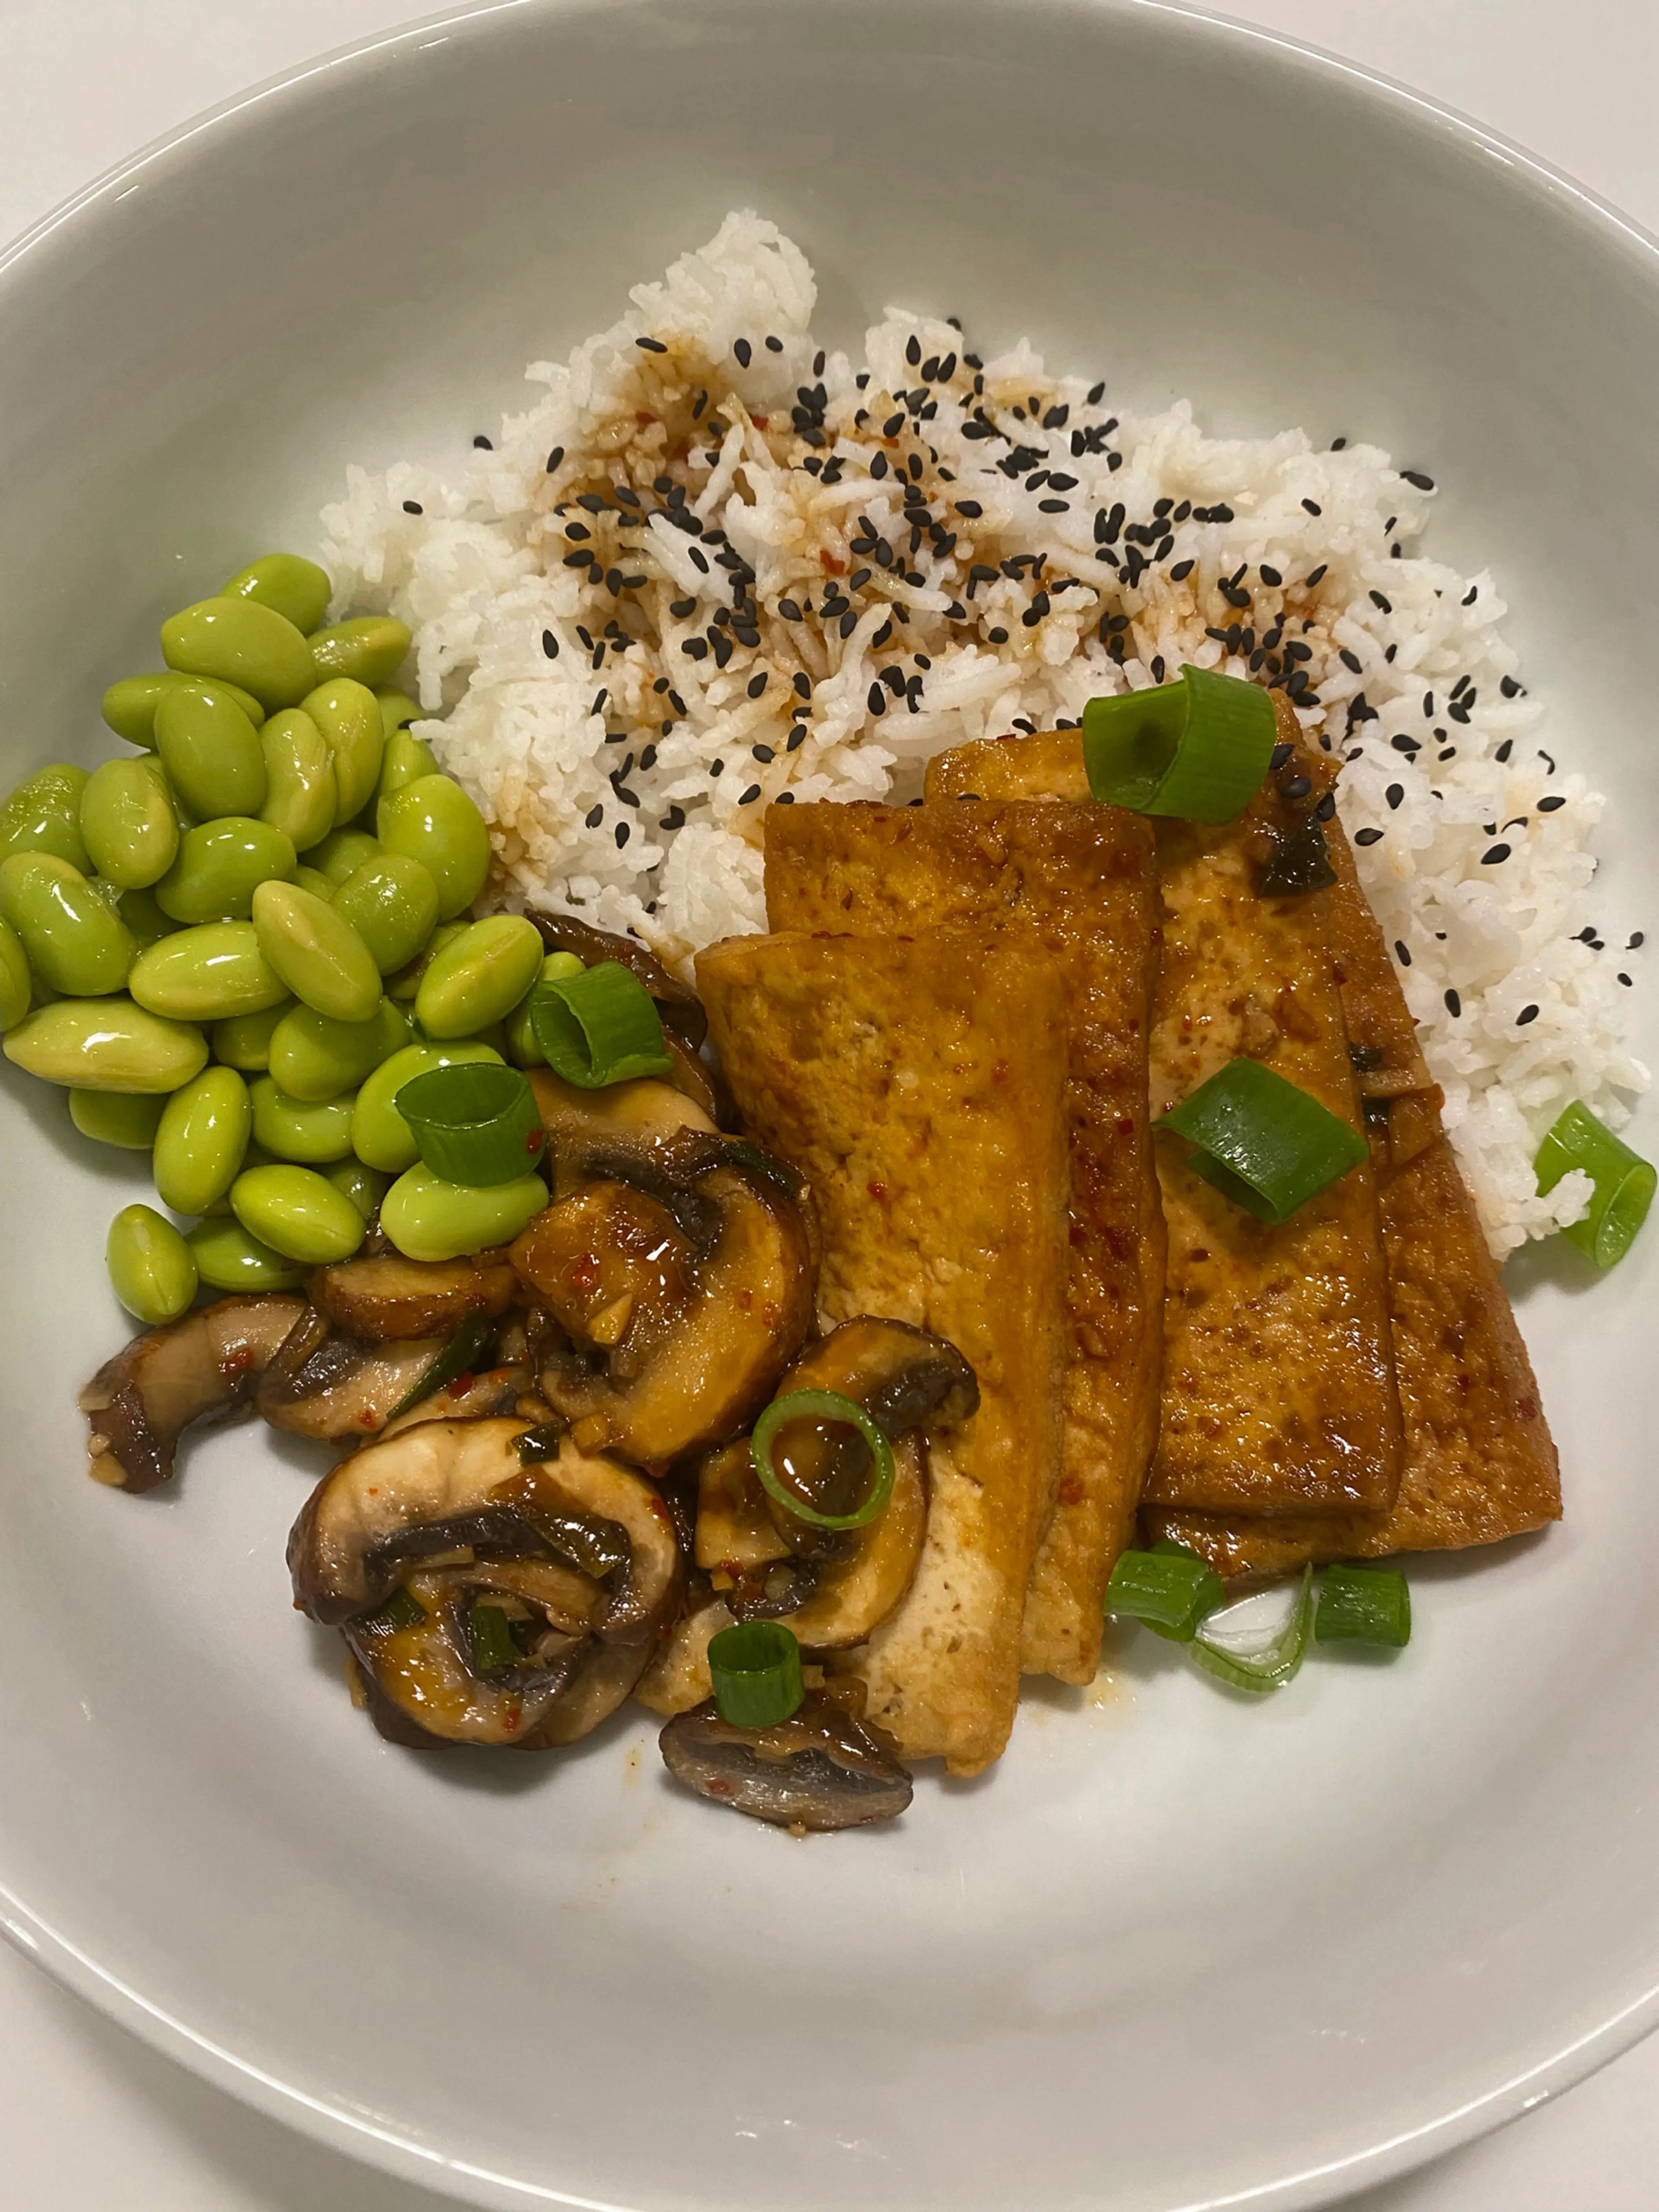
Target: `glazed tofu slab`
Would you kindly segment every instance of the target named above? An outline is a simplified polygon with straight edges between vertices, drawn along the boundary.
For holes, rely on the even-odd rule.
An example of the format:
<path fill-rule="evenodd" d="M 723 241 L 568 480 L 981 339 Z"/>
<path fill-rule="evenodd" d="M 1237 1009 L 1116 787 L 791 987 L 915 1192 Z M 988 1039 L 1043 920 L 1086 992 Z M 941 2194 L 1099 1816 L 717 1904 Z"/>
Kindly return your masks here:
<path fill-rule="evenodd" d="M 993 800 L 931 801 L 919 808 L 826 804 L 773 809 L 766 820 L 768 916 L 774 928 L 904 934 L 932 924 L 1030 929 L 1065 978 L 1068 1064 L 1066 1117 L 1071 1181 L 1064 1434 L 1060 1462 L 1026 1599 L 1022 1640 L 1023 1669 L 1082 1685 L 1097 1671 L 1105 1586 L 1117 1553 L 1132 1540 L 1134 1515 L 1158 1425 L 1164 1234 L 1151 1164 L 1146 1057 L 1155 968 L 1156 890 L 1152 830 L 1143 818 L 1091 803 Z"/>
<path fill-rule="evenodd" d="M 951 1340 L 975 1367 L 981 1397 L 976 1414 L 930 1440 L 927 1536 L 911 1590 L 853 1662 L 867 1686 L 869 1717 L 893 1735 L 905 1757 L 942 1756 L 953 1774 L 975 1774 L 1001 1753 L 1017 1710 L 1024 1597 L 1060 1450 L 1066 1249 L 1066 1027 L 1064 978 L 1034 936 L 941 928 L 904 938 L 782 934 L 725 940 L 698 956 L 697 977 L 715 1043 L 747 1129 L 808 1177 L 823 1234 L 820 1316 L 826 1327 L 866 1313 L 913 1322 Z"/>

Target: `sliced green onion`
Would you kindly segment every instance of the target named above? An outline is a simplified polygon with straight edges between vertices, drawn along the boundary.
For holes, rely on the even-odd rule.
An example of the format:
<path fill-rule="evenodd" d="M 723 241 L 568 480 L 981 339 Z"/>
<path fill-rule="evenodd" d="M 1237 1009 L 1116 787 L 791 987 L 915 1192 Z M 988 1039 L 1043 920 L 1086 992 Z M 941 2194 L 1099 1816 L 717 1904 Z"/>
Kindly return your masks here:
<path fill-rule="evenodd" d="M 496 1186 L 521 1177 L 538 1164 L 546 1142 L 540 1114 L 529 1079 L 518 1069 L 489 1060 L 438 1066 L 415 1077 L 396 1092 L 395 1103 L 415 1139 L 423 1165 L 448 1182 L 476 1188 Z"/>
<path fill-rule="evenodd" d="M 1329 1566 L 1323 1571 L 1313 1632 L 1320 1642 L 1346 1642 L 1403 1649 L 1411 1638 L 1411 1607 L 1407 1577 L 1399 1569 L 1351 1563 Z"/>
<path fill-rule="evenodd" d="M 642 983 L 620 963 L 605 960 L 575 975 L 544 981 L 530 996 L 530 1019 L 532 1035 L 548 1065 L 560 1076 L 580 1087 L 595 1089 L 635 1078 L 665 1074 L 672 1069 L 657 1007 Z"/>
<path fill-rule="evenodd" d="M 1311 1567 L 1305 1567 L 1293 1610 L 1279 1634 L 1259 1651 L 1241 1655 L 1226 1649 L 1200 1631 L 1188 1647 L 1192 1658 L 1206 1672 L 1234 1687 L 1255 1693 L 1265 1693 L 1285 1686 L 1298 1672 L 1305 1654 L 1314 1616 Z"/>
<path fill-rule="evenodd" d="M 1653 1166 L 1622 1142 L 1579 1101 L 1566 1109 L 1543 1139 L 1534 1162 L 1539 1192 L 1546 1195 L 1571 1170 L 1589 1173 L 1595 1186 L 1587 1215 L 1559 1232 L 1605 1270 L 1623 1258 L 1645 1220 L 1659 1179 Z"/>
<path fill-rule="evenodd" d="M 1248 681 L 1184 665 L 1178 683 L 1086 702 L 1082 719 L 1084 758 L 1093 798 L 1136 811 L 1214 823 L 1231 821 L 1249 804 L 1268 769 L 1278 732 L 1273 702 L 1267 691 Z"/>
<path fill-rule="evenodd" d="M 447 1344 L 387 1416 L 388 1424 L 442 1388 L 477 1371 L 479 1357 L 489 1346 L 493 1323 L 489 1316 L 481 1313 L 467 1316 L 459 1324 Z"/>
<path fill-rule="evenodd" d="M 516 1438 L 515 1448 L 521 1464 L 527 1465 L 544 1462 L 558 1458 L 568 1425 L 563 1421 L 553 1421 L 532 1427 Z"/>
<path fill-rule="evenodd" d="M 1192 1170 L 1255 1217 L 1275 1225 L 1370 1156 L 1364 1137 L 1308 1094 L 1255 1060 L 1234 1059 L 1158 1122 L 1195 1146 L 1187 1163 Z"/>
<path fill-rule="evenodd" d="M 513 1638 L 507 1616 L 501 1606 L 480 1600 L 471 1606 L 468 1614 L 468 1631 L 472 1670 L 482 1678 L 507 1673 L 520 1656 Z"/>
<path fill-rule="evenodd" d="M 848 1530 L 866 1526 L 885 1508 L 895 1481 L 896 1466 L 890 1442 L 866 1412 L 853 1400 L 834 1391 L 806 1389 L 792 1392 L 775 1400 L 757 1420 L 750 1439 L 750 1457 L 757 1474 L 767 1493 L 789 1513 L 810 1525 L 832 1530 Z M 862 1503 L 850 1514 L 835 1515 L 823 1513 L 784 1485 L 775 1469 L 773 1455 L 774 1442 L 781 1428 L 798 1420 L 848 1425 L 857 1429 L 871 1452 L 873 1471 L 872 1486 Z"/>
<path fill-rule="evenodd" d="M 356 1629 L 375 1633 L 388 1633 L 417 1626 L 427 1618 L 426 1610 L 405 1586 L 399 1586 L 377 1610 L 359 1619 L 354 1626 Z"/>
<path fill-rule="evenodd" d="M 1255 887 L 1260 896 L 1295 896 L 1330 886 L 1337 881 L 1322 824 L 1315 811 L 1305 814 L 1297 827 L 1279 839 L 1268 860 L 1255 871 Z"/>
<path fill-rule="evenodd" d="M 1171 1641 L 1190 1642 L 1201 1620 L 1225 1598 L 1224 1583 L 1209 1565 L 1186 1547 L 1167 1541 L 1151 1550 L 1127 1549 L 1120 1554 L 1113 1567 L 1105 1597 L 1104 1611 L 1114 1617 L 1135 1619 Z"/>
<path fill-rule="evenodd" d="M 798 1709 L 804 1696 L 800 1648 L 793 1634 L 775 1621 L 755 1621 L 722 1630 L 708 1641 L 708 1657 L 714 1700 L 721 1718 L 735 1727 L 765 1728 L 788 1718 Z"/>

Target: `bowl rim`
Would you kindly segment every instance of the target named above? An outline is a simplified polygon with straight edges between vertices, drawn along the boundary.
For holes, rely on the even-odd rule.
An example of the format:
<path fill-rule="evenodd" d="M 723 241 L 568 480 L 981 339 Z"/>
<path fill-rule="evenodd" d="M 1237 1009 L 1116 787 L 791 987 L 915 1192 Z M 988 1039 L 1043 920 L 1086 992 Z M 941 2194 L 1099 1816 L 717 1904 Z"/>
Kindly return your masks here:
<path fill-rule="evenodd" d="M 445 2154 L 341 2103 L 316 2097 L 189 2026 L 106 1969 L 39 1914 L 0 1875 L 0 1935 L 58 1983 L 144 2044 L 242 2103 L 331 2149 L 417 2185 L 488 2206 L 562 2205 L 580 2212 L 633 2212 L 635 2208 L 520 2179 Z M 1076 15 L 1162 17 L 1172 39 L 1270 53 L 1285 71 L 1313 85 L 1334 80 L 1375 112 L 1411 123 L 1449 147 L 1484 155 L 1515 173 L 1516 186 L 1577 223 L 1597 246 L 1625 256 L 1659 287 L 1659 237 L 1574 177 L 1472 116 L 1382 72 L 1289 34 L 1179 0 L 1061 0 Z M 390 67 L 455 38 L 483 36 L 501 18 L 581 14 L 649 0 L 468 0 L 325 52 L 244 88 L 146 143 L 65 198 L 0 249 L 0 305 L 20 280 L 34 282 L 63 233 L 67 244 L 160 168 L 186 165 L 198 140 L 222 143 L 259 111 L 304 98 L 313 82 Z M 1436 2117 L 1342 2155 L 1249 2188 L 1192 2200 L 1180 2212 L 1312 2212 L 1430 2163 L 1575 2086 L 1659 2027 L 1659 1983 L 1545 2058 Z M 774 0 L 774 4 L 821 7 L 823 0 Z M 950 0 L 908 0 L 911 6 L 945 8 Z"/>

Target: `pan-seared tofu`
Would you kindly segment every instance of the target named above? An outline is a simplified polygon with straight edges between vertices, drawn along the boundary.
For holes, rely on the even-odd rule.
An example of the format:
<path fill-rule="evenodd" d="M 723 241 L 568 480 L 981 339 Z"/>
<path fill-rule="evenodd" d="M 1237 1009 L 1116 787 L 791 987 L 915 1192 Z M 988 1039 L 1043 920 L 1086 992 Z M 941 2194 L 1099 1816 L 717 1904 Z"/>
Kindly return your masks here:
<path fill-rule="evenodd" d="M 1064 1443 L 1059 1471 L 1026 1599 L 1021 1654 L 1024 1670 L 1086 1684 L 1097 1669 L 1104 1589 L 1117 1553 L 1132 1538 L 1135 1510 L 1158 1424 L 1164 1231 L 1152 1169 L 1147 1112 L 1146 1048 L 1154 969 L 1155 885 L 1151 828 L 1142 818 L 1088 802 L 1054 803 L 1039 795 L 1034 801 L 932 801 L 919 808 L 829 804 L 772 809 L 766 822 L 768 915 L 773 927 L 899 934 L 932 925 L 1030 928 L 1066 976 L 1069 1069 L 1066 1104 L 1071 1171 Z"/>
<path fill-rule="evenodd" d="M 809 1178 L 823 1231 L 820 1313 L 826 1326 L 866 1313 L 908 1321 L 951 1340 L 974 1365 L 981 1408 L 963 1425 L 931 1437 L 929 1523 L 921 1560 L 909 1593 L 854 1661 L 869 1689 L 869 1713 L 911 1757 L 943 1756 L 952 1773 L 976 1773 L 1004 1749 L 1017 1706 L 1024 1599 L 1060 1447 L 1067 1185 L 1065 983 L 1036 938 L 1015 931 L 940 929 L 907 938 L 785 935 L 729 939 L 700 954 L 696 975 L 722 1063 L 747 1128 Z"/>

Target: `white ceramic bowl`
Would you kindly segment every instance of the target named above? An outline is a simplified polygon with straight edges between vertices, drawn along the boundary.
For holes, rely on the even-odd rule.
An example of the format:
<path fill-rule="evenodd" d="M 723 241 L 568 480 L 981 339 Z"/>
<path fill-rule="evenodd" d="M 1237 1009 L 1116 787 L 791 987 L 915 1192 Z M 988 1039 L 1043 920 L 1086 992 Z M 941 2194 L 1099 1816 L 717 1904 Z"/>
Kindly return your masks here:
<path fill-rule="evenodd" d="M 282 1544 L 311 1470 L 264 1432 L 198 1443 L 174 1489 L 135 1502 L 86 1481 L 73 1390 L 122 1334 L 99 1266 L 105 1221 L 137 1179 L 74 1140 L 57 1096 L 8 1075 L 0 1166 L 8 1267 L 0 1401 L 0 1875 L 15 1938 L 117 2019 L 272 2112 L 478 2203 L 923 2212 L 1312 2204 L 1428 2155 L 1575 2078 L 1655 2019 L 1659 1981 L 1659 1497 L 1647 1461 L 1659 1405 L 1650 1348 L 1659 1232 L 1602 1285 L 1534 1265 L 1523 1314 L 1566 1466 L 1569 1521 L 1542 1540 L 1419 1571 L 1417 1641 L 1389 1668 L 1320 1663 L 1265 1709 L 1245 1709 L 1139 1643 L 1096 1697 L 1035 1698 L 1002 1771 L 970 1787 L 927 1785 L 897 1829 L 799 1844 L 672 1794 L 646 1727 L 628 1720 L 560 1761 L 422 1760 L 380 1746 L 345 1699 L 336 1654 L 289 1610 Z M 153 659 L 157 621 L 267 544 L 305 545 L 346 461 L 453 453 L 520 398 L 519 368 L 611 320 L 626 290 L 746 203 L 775 216 L 818 264 L 823 329 L 845 338 L 891 298 L 957 313 L 993 347 L 1028 330 L 1056 363 L 1100 364 L 1143 405 L 1188 392 L 1210 423 L 1371 436 L 1443 480 L 1431 542 L 1464 566 L 1493 563 L 1561 753 L 1607 788 L 1606 927 L 1628 926 L 1653 880 L 1659 763 L 1650 739 L 1652 579 L 1659 571 L 1659 268 L 1651 243 L 1511 148 L 1341 65 L 1165 7 L 1034 0 L 571 0 L 490 10 L 383 42 L 244 100 L 108 179 L 17 248 L 0 274 L 0 592 L 5 781 L 50 757 L 101 752 L 100 688 Z"/>

